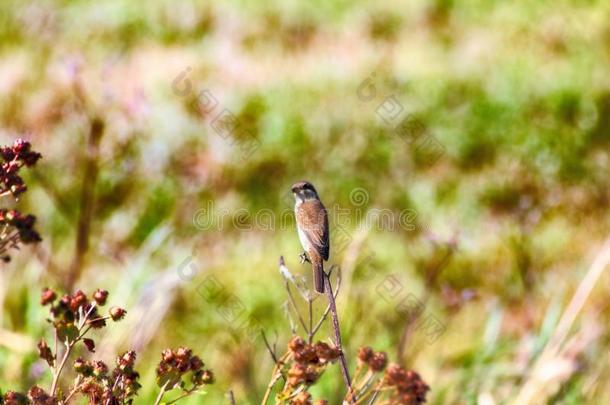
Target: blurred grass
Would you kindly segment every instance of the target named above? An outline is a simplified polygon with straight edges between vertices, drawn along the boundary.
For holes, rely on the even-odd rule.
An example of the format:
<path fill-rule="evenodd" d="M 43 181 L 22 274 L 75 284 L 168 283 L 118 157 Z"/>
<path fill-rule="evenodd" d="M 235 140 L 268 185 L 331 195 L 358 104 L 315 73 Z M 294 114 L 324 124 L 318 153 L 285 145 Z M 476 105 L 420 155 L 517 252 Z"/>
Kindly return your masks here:
<path fill-rule="evenodd" d="M 99 116 L 107 126 L 101 143 L 90 251 L 79 287 L 89 291 L 99 286 L 111 290 L 110 302 L 142 309 L 153 296 L 163 309 L 149 314 L 153 340 L 136 342 L 130 330 L 142 320 L 129 318 L 103 338 L 108 346 L 119 351 L 141 343 L 139 363 L 145 388 L 139 403 L 150 403 L 157 390 L 150 388 L 161 348 L 188 344 L 216 371 L 218 382 L 208 392 L 209 403 L 220 403 L 227 389 L 234 389 L 239 403 L 258 403 L 273 365 L 260 339 L 252 344 L 195 291 L 207 274 L 214 274 L 282 347 L 290 336 L 281 305 L 286 299 L 276 260 L 285 254 L 290 268 L 309 277 L 308 269 L 296 263 L 300 247 L 293 228 L 238 230 L 233 224 L 242 208 L 251 213 L 267 208 L 277 215 L 287 208 L 284 199 L 291 183 L 304 177 L 315 183 L 326 205 L 349 209 L 349 235 L 357 235 L 357 213 L 373 208 L 417 211 L 416 230 L 371 230 L 357 251 L 331 249 L 332 262 L 352 268 L 349 295 L 339 298 L 348 353 L 365 343 L 395 355 L 404 321 L 375 291 L 388 275 L 398 275 L 406 290 L 420 297 L 431 294 L 426 309 L 447 324 L 446 334 L 430 345 L 417 332 L 407 346 L 406 359 L 432 387 L 430 404 L 477 403 L 479 396 L 489 392 L 499 404 L 513 397 L 575 287 L 608 229 L 610 112 L 610 6 L 604 2 L 397 2 L 383 6 L 373 2 L 175 2 L 156 0 L 143 5 L 125 0 L 101 2 L 4 0 L 0 5 L 0 128 L 3 144 L 25 135 L 45 157 L 29 178 L 30 191 L 20 204 L 39 218 L 43 245 L 26 249 L 0 271 L 1 328 L 37 338 L 43 334 L 45 314 L 38 306 L 38 290 L 46 285 L 60 287 L 72 262 L 89 118 Z M 579 369 L 544 404 L 608 403 L 610 390 L 603 382 L 609 375 L 606 346 L 609 338 L 606 275 L 588 303 L 579 326 L 597 325 L 603 332 L 573 360 Z M 376 106 L 391 94 L 446 148 L 441 159 L 432 166 L 377 116 Z M 220 102 L 214 114 L 227 107 L 261 144 L 249 158 L 242 159 L 240 145 L 218 135 L 192 104 L 205 88 Z M 34 350 L 19 353 L 0 342 L 0 388 L 26 389 L 37 373 Z M 218 213 L 227 210 L 222 229 L 202 230 L 193 225 L 195 213 L 212 201 Z M 454 239 L 458 247 L 432 286 L 425 287 L 426 276 L 438 261 L 443 242 Z M 333 369 L 316 392 L 337 404 L 339 370 Z M 193 91 L 183 98 L 172 90 L 172 81 L 189 66 Z M 377 98 L 367 103 L 358 99 L 358 86 L 375 71 Z M 189 282 L 177 278 L 177 267 L 191 254 L 200 272 Z M 450 306 L 447 293 L 475 289 L 477 299 Z M 370 198 L 363 206 L 355 206 L 349 195 L 356 188 L 366 189 Z M 73 90 L 77 81 L 86 93 L 84 108 Z M 373 251 L 372 261 L 359 262 Z"/>

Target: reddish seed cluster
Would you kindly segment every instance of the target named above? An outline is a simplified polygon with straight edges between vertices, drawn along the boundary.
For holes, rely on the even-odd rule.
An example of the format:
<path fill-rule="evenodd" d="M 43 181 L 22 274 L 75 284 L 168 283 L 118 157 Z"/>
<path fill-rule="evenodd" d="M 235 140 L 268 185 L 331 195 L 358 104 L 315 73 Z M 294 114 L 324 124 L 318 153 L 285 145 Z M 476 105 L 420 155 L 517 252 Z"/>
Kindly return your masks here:
<path fill-rule="evenodd" d="M 27 405 L 31 404 L 40 405 L 58 405 L 58 400 L 50 395 L 41 388 L 37 386 L 33 386 L 28 392 L 27 395 L 12 391 L 7 392 L 3 397 L 0 393 L 0 404 L 5 405 Z"/>
<path fill-rule="evenodd" d="M 34 230 L 34 227 L 36 219 L 33 215 L 23 215 L 17 210 L 0 209 L 0 225 L 14 229 L 15 236 L 18 236 L 20 241 L 25 244 L 40 242 L 42 240 L 38 232 Z"/>
<path fill-rule="evenodd" d="M 24 165 L 29 167 L 35 165 L 42 156 L 40 153 L 35 152 L 31 150 L 31 144 L 28 142 L 21 139 L 17 139 L 12 146 L 7 146 L 0 148 L 0 155 L 5 162 L 20 162 Z"/>
<path fill-rule="evenodd" d="M 83 291 L 79 290 L 70 295 L 64 295 L 57 301 L 57 294 L 49 288 L 45 288 L 42 292 L 40 301 L 42 305 L 51 305 L 50 311 L 54 319 L 54 325 L 63 342 L 67 336 L 68 339 L 75 338 L 75 323 L 85 316 L 88 324 L 95 328 L 101 328 L 105 326 L 107 317 L 115 321 L 122 319 L 126 313 L 124 309 L 117 307 L 112 307 L 109 312 L 109 317 L 100 316 L 98 312 L 98 307 L 105 305 L 107 300 L 108 294 L 106 290 L 99 289 L 95 291 L 90 300 Z M 85 339 L 84 343 L 91 352 L 94 346 L 92 341 Z"/>
<path fill-rule="evenodd" d="M 54 405 L 59 404 L 57 400 L 51 396 L 41 388 L 37 386 L 33 386 L 28 392 L 28 398 L 33 404 L 40 405 Z"/>
<path fill-rule="evenodd" d="M 415 371 L 408 371 L 396 364 L 391 364 L 386 371 L 385 376 L 385 380 L 388 386 L 396 387 L 397 393 L 392 399 L 390 403 L 393 405 L 417 405 L 425 403 L 426 399 L 426 395 L 430 388 Z"/>
<path fill-rule="evenodd" d="M 0 404 L 5 405 L 27 405 L 30 401 L 27 396 L 21 393 L 12 391 L 8 391 L 4 396 L 0 396 Z"/>
<path fill-rule="evenodd" d="M 139 377 L 139 373 L 134 370 L 136 355 L 134 351 L 128 351 L 116 359 L 116 367 L 111 374 L 107 365 L 102 361 L 87 361 L 81 358 L 77 358 L 73 365 L 74 371 L 83 378 L 80 391 L 89 398 L 90 403 L 109 403 L 114 404 L 123 403 L 136 395 L 141 386 L 138 381 Z"/>
<path fill-rule="evenodd" d="M 387 364 L 387 354 L 381 351 L 376 353 L 371 347 L 365 346 L 359 348 L 357 356 L 359 361 L 368 365 L 372 371 L 377 372 L 383 371 Z"/>
<path fill-rule="evenodd" d="M 310 384 L 316 381 L 322 368 L 327 364 L 338 359 L 340 354 L 338 349 L 320 341 L 314 344 L 308 344 L 303 339 L 298 336 L 294 336 L 288 344 L 288 347 L 295 361 L 288 372 L 288 384 L 294 387 L 302 383 Z"/>
<path fill-rule="evenodd" d="M 189 373 L 191 373 L 191 381 L 194 386 L 206 385 L 214 383 L 214 376 L 212 371 L 208 369 L 204 369 L 205 365 L 198 355 L 193 355 L 192 350 L 183 346 L 175 350 L 165 349 L 161 355 L 161 361 L 157 368 L 157 384 L 161 387 L 165 386 L 166 388 L 171 389 L 178 385 L 183 386 L 183 378 Z"/>
<path fill-rule="evenodd" d="M 38 160 L 42 157 L 40 153 L 32 151 L 30 143 L 21 139 L 17 139 L 12 146 L 7 146 L 0 148 L 0 156 L 3 161 L 0 167 L 0 193 L 11 193 L 14 197 L 26 191 L 26 187 L 18 171 L 24 166 L 30 167 L 36 164 Z"/>
<path fill-rule="evenodd" d="M 16 197 L 25 192 L 27 188 L 23 180 L 19 174 L 20 169 L 24 166 L 33 166 L 42 157 L 39 153 L 31 151 L 31 144 L 19 139 L 13 145 L 0 148 L 0 196 L 11 196 Z M 22 215 L 18 210 L 10 210 L 2 208 L 0 211 L 0 226 L 2 229 L 2 235 L 0 238 L 0 258 L 6 262 L 10 261 L 10 257 L 6 252 L 12 248 L 18 248 L 20 243 L 28 244 L 41 241 L 41 237 L 34 229 L 36 218 L 31 215 Z"/>

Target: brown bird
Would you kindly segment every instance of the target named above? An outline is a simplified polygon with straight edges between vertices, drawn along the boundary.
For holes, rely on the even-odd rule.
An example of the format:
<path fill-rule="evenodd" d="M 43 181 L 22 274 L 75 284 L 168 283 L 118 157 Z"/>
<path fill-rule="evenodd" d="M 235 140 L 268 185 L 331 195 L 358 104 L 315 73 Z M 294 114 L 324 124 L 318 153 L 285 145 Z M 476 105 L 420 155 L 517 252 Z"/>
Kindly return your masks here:
<path fill-rule="evenodd" d="M 305 251 L 301 256 L 301 261 L 308 261 L 312 264 L 314 288 L 318 293 L 324 293 L 324 276 L 323 261 L 329 259 L 329 230 L 327 212 L 318 195 L 313 185 L 305 181 L 293 184 L 292 191 L 295 197 L 295 214 L 299 238 L 302 246 Z"/>

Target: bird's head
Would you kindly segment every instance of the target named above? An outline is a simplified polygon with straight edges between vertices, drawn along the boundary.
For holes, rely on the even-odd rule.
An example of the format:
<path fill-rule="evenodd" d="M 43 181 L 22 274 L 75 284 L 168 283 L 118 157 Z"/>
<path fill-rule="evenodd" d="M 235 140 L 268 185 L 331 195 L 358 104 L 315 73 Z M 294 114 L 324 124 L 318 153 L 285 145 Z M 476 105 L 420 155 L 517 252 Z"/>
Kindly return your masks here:
<path fill-rule="evenodd" d="M 294 184 L 291 189 L 295 197 L 296 201 L 303 201 L 311 199 L 319 199 L 318 195 L 313 185 L 306 181 L 302 181 Z"/>

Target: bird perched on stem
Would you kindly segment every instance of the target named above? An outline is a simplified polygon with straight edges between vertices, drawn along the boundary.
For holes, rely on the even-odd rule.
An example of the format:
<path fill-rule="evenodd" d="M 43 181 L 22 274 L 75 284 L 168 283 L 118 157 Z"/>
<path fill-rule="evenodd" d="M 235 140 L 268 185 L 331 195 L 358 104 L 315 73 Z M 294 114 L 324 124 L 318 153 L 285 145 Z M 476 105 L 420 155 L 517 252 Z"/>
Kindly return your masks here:
<path fill-rule="evenodd" d="M 295 214 L 299 238 L 302 246 L 305 252 L 301 256 L 301 262 L 308 261 L 312 264 L 314 289 L 319 293 L 324 293 L 324 276 L 323 261 L 328 260 L 329 256 L 329 230 L 327 212 L 318 195 L 316 190 L 312 184 L 306 181 L 295 183 L 292 187 L 292 191 L 295 197 Z"/>

